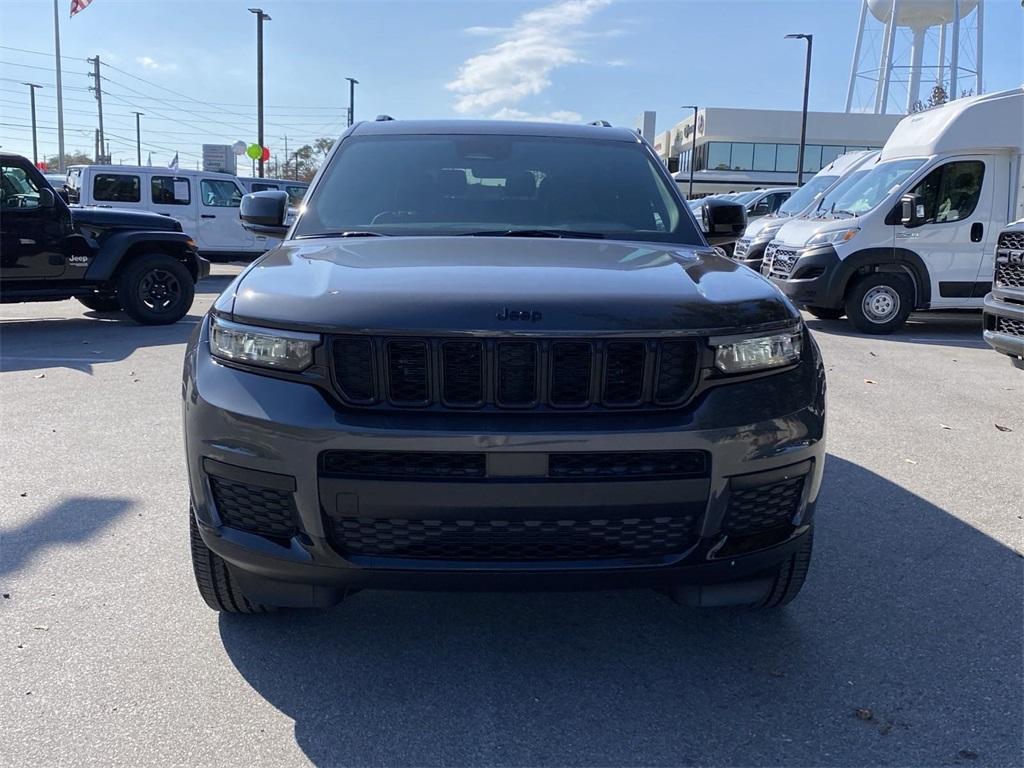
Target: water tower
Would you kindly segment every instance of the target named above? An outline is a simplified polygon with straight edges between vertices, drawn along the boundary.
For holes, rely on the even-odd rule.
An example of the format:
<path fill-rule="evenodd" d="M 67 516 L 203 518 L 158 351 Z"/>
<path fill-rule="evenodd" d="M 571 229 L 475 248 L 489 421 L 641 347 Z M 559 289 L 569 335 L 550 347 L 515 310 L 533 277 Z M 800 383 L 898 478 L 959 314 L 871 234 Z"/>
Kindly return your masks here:
<path fill-rule="evenodd" d="M 927 86 L 925 101 L 935 85 L 940 86 L 951 100 L 966 92 L 977 94 L 982 93 L 983 0 L 862 0 L 856 41 L 846 103 L 846 111 L 869 112 L 884 114 L 890 111 L 912 111 L 921 98 L 922 82 Z"/>

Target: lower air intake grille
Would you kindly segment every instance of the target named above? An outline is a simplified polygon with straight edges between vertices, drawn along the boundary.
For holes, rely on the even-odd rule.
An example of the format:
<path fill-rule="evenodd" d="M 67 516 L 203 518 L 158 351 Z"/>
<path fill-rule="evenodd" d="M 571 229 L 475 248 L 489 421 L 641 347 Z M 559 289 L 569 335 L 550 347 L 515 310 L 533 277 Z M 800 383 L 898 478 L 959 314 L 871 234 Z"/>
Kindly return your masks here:
<path fill-rule="evenodd" d="M 321 475 L 339 477 L 393 478 L 482 478 L 486 473 L 485 455 L 480 453 L 415 452 L 382 451 L 329 451 L 321 455 Z"/>
<path fill-rule="evenodd" d="M 566 453 L 549 455 L 549 478 L 699 478 L 708 476 L 708 465 L 707 454 L 701 451 L 663 451 L 657 452 Z"/>
<path fill-rule="evenodd" d="M 799 507 L 805 477 L 796 477 L 757 487 L 741 489 L 730 489 L 728 506 L 723 525 L 723 531 L 730 535 L 748 535 L 755 534 L 790 524 Z"/>
<path fill-rule="evenodd" d="M 1017 336 L 1024 337 L 1024 321 L 1015 320 L 1010 318 L 1000 316 L 996 318 L 996 332 Z"/>
<path fill-rule="evenodd" d="M 296 530 L 296 510 L 293 494 L 287 491 L 248 485 L 210 475 L 209 479 L 215 505 L 224 525 L 274 538 L 290 538 Z"/>
<path fill-rule="evenodd" d="M 531 561 L 664 556 L 683 552 L 694 541 L 697 515 L 685 515 L 674 517 L 578 520 L 416 520 L 347 517 L 343 518 L 327 518 L 334 546 L 345 555 L 464 561 Z"/>

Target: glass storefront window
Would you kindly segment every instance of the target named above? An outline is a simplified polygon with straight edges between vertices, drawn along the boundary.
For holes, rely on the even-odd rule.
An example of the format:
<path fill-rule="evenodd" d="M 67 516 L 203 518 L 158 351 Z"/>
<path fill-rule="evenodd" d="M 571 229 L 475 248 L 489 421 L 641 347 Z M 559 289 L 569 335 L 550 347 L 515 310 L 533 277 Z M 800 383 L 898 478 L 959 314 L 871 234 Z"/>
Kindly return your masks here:
<path fill-rule="evenodd" d="M 822 147 L 821 156 L 821 167 L 824 167 L 831 163 L 845 152 L 845 147 L 843 146 L 828 145 Z"/>
<path fill-rule="evenodd" d="M 731 147 L 730 143 L 724 142 L 711 142 L 707 145 L 708 149 L 708 157 L 707 168 L 711 170 L 729 170 L 731 167 Z"/>
<path fill-rule="evenodd" d="M 822 163 L 822 147 L 819 145 L 805 145 L 803 171 L 808 172 L 815 173 L 820 170 Z"/>
<path fill-rule="evenodd" d="M 776 144 L 756 144 L 754 147 L 753 170 L 758 171 L 774 171 L 776 166 Z"/>
<path fill-rule="evenodd" d="M 732 143 L 731 166 L 733 170 L 751 170 L 753 166 L 754 145 L 751 143 Z"/>
<path fill-rule="evenodd" d="M 797 161 L 798 145 L 794 144 L 778 144 L 777 151 L 776 171 L 795 172 L 797 168 Z"/>

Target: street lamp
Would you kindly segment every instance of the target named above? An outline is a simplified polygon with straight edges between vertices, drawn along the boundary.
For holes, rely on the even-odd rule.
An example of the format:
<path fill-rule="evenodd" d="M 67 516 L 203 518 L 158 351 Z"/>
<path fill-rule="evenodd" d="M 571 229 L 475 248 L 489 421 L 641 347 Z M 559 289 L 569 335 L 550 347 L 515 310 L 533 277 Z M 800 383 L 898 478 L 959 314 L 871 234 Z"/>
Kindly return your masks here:
<path fill-rule="evenodd" d="M 806 132 L 809 88 L 812 54 L 813 34 L 786 34 L 785 39 L 804 39 L 807 44 L 803 99 L 801 133 L 798 161 L 798 186 L 802 185 L 802 181 L 806 140 Z"/>
<path fill-rule="evenodd" d="M 347 122 L 348 126 L 352 126 L 354 122 L 354 94 L 355 86 L 359 81 L 350 77 L 345 78 L 349 81 L 349 101 L 348 120 Z"/>
<path fill-rule="evenodd" d="M 136 116 L 137 151 L 137 165 L 141 167 L 141 141 L 140 118 L 145 114 L 134 110 L 133 114 Z"/>
<path fill-rule="evenodd" d="M 21 83 L 28 86 L 30 90 L 31 122 L 32 130 L 33 158 L 33 163 L 38 166 L 37 133 L 36 112 L 35 89 L 43 87 L 40 85 L 28 82 Z"/>
<path fill-rule="evenodd" d="M 693 195 L 695 155 L 695 149 L 697 130 L 698 107 L 693 105 L 683 105 L 680 109 L 692 109 L 694 116 L 691 137 L 691 155 L 689 159 L 689 184 L 688 199 L 692 199 Z"/>
<path fill-rule="evenodd" d="M 258 82 L 257 97 L 258 125 L 258 142 L 261 152 L 258 167 L 258 174 L 260 178 L 264 177 L 264 161 L 262 155 L 264 144 L 264 116 L 263 93 L 263 21 L 270 21 L 271 17 L 259 8 L 248 8 L 249 11 L 257 16 L 257 78 Z"/>

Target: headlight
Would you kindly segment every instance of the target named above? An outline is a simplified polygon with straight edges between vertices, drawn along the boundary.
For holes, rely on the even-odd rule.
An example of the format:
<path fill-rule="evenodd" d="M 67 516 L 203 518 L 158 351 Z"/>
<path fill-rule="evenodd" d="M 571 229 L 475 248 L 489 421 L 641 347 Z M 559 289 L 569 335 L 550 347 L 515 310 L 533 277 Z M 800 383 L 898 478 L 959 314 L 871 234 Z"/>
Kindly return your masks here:
<path fill-rule="evenodd" d="M 800 330 L 770 335 L 735 339 L 726 339 L 712 340 L 715 351 L 715 364 L 722 372 L 735 373 L 785 366 L 796 362 L 800 357 L 802 345 L 802 336 Z"/>
<path fill-rule="evenodd" d="M 860 231 L 858 227 L 849 229 L 824 232 L 815 235 L 807 241 L 806 246 L 810 246 L 837 243 L 849 241 Z"/>
<path fill-rule="evenodd" d="M 264 367 L 292 371 L 302 371 L 312 363 L 314 348 L 321 343 L 321 336 L 315 334 L 256 327 L 229 322 L 213 316 L 211 321 L 210 340 L 210 350 L 214 356 L 227 360 Z"/>

